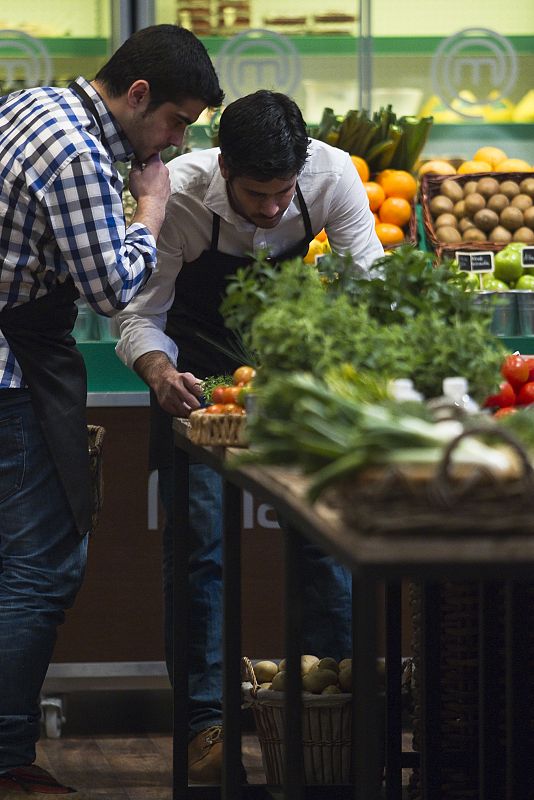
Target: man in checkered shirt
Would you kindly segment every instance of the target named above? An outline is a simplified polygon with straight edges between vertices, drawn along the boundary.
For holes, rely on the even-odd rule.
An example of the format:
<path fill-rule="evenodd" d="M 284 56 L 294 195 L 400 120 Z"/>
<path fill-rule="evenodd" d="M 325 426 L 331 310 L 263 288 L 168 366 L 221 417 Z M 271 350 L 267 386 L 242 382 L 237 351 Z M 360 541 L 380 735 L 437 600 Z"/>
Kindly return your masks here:
<path fill-rule="evenodd" d="M 17 92 L 0 99 L 0 789 L 63 793 L 70 791 L 33 764 L 39 731 L 39 697 L 58 629 L 79 588 L 84 571 L 91 512 L 86 419 L 86 377 L 83 361 L 70 334 L 76 318 L 76 299 L 81 296 L 99 315 L 112 316 L 140 292 L 156 266 L 156 243 L 170 191 L 169 173 L 158 154 L 168 146 L 181 147 L 185 130 L 206 108 L 219 106 L 224 98 L 207 51 L 191 32 L 173 25 L 156 25 L 138 32 L 128 39 L 89 82 L 80 77 L 67 88 L 36 88 Z M 129 187 L 138 206 L 130 226 L 125 226 L 117 161 L 132 162 Z"/>

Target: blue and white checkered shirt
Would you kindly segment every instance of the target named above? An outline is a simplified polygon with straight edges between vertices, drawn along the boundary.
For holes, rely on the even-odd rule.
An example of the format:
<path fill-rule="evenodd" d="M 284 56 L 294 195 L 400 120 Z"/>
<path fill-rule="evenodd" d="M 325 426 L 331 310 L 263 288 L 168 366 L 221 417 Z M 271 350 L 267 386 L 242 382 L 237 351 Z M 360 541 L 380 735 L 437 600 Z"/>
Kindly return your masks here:
<path fill-rule="evenodd" d="M 97 92 L 81 77 L 76 81 L 94 101 L 101 125 L 72 90 L 46 87 L 20 91 L 0 99 L 0 308 L 15 306 L 48 294 L 70 274 L 80 293 L 97 312 L 108 316 L 125 307 L 145 283 L 156 264 L 155 239 L 144 225 L 136 222 L 126 229 L 121 195 L 123 182 L 114 162 L 132 160 L 132 147 Z M 25 385 L 18 364 L 0 330 L 0 388 L 17 388 Z"/>

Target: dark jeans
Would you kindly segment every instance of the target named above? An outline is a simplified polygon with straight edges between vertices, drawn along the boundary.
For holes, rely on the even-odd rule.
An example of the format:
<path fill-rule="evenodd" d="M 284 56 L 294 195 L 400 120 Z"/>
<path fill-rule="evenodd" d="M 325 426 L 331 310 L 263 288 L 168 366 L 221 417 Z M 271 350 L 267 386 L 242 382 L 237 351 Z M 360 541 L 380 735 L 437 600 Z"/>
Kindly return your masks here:
<path fill-rule="evenodd" d="M 197 732 L 222 721 L 222 548 L 221 543 L 222 519 L 222 483 L 219 475 L 204 464 L 191 464 L 189 474 L 190 492 L 191 555 L 189 572 L 191 603 L 189 665 L 189 682 L 190 732 Z M 330 656 L 339 660 L 352 654 L 351 623 L 351 574 L 309 542 L 304 547 L 304 598 L 305 620 L 303 634 L 303 652 L 323 657 Z M 172 676 L 172 630 L 173 530 L 167 523 L 164 530 L 164 550 L 165 634 L 167 666 Z M 173 517 L 173 468 L 159 470 L 159 489 L 167 520 Z M 179 521 L 175 532 L 179 535 Z"/>
<path fill-rule="evenodd" d="M 0 389 L 0 773 L 12 768 L 32 763 L 35 758 L 35 743 L 39 737 L 40 721 L 39 696 L 55 643 L 57 626 L 63 622 L 65 610 L 71 606 L 82 580 L 86 563 L 87 537 L 81 538 L 77 532 L 69 505 L 44 441 L 27 393 Z"/>

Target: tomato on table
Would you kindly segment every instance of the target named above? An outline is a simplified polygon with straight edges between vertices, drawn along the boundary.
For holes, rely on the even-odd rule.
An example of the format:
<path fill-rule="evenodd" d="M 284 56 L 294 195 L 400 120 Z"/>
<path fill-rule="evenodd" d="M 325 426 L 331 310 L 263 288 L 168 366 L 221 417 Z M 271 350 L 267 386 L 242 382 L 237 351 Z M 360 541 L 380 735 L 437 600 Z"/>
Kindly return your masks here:
<path fill-rule="evenodd" d="M 216 387 L 212 390 L 211 400 L 213 404 L 219 404 L 224 402 L 223 397 L 224 391 L 226 387 L 221 385 Z"/>
<path fill-rule="evenodd" d="M 220 403 L 216 403 L 206 407 L 205 412 L 207 414 L 225 414 L 225 408 L 224 404 Z"/>
<path fill-rule="evenodd" d="M 527 364 L 526 360 L 519 354 L 513 354 L 507 356 L 501 368 L 501 373 L 506 380 L 511 384 L 514 389 L 517 389 L 525 383 L 526 383 L 529 377 L 530 368 Z"/>
<path fill-rule="evenodd" d="M 237 403 L 239 395 L 242 389 L 243 388 L 239 386 L 235 385 L 233 386 L 223 387 L 222 400 L 223 403 Z"/>
<path fill-rule="evenodd" d="M 250 382 L 256 375 L 256 370 L 252 366 L 244 365 L 236 369 L 233 374 L 233 381 L 235 385 L 244 385 Z"/>
<path fill-rule="evenodd" d="M 534 381 L 529 381 L 522 386 L 519 391 L 517 397 L 517 405 L 529 405 L 534 403 Z"/>
<path fill-rule="evenodd" d="M 486 398 L 483 405 L 487 408 L 505 408 L 514 406 L 516 402 L 516 397 L 515 392 L 511 384 L 507 382 L 501 382 L 499 388 L 499 392 Z"/>

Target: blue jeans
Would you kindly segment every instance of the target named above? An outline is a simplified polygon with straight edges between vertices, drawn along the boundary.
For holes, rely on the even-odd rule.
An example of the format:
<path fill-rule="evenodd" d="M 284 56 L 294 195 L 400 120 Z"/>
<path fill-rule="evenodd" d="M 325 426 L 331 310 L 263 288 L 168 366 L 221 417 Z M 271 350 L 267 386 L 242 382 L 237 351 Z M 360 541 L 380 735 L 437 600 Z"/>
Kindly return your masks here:
<path fill-rule="evenodd" d="M 222 721 L 222 550 L 221 543 L 222 521 L 222 482 L 218 474 L 204 464 L 191 464 L 189 473 L 191 544 L 189 589 L 191 606 L 189 656 L 189 725 L 191 735 Z M 351 616 L 352 610 L 351 573 L 307 541 L 304 545 L 303 576 L 304 591 L 303 606 L 305 615 L 303 635 L 303 652 L 323 657 L 330 656 L 339 660 L 352 655 Z M 165 601 L 165 640 L 167 668 L 172 676 L 173 615 L 172 610 L 173 560 L 173 531 L 171 525 L 165 524 L 163 545 L 163 570 Z M 173 468 L 159 469 L 159 490 L 167 520 L 173 518 Z"/>
<path fill-rule="evenodd" d="M 39 696 L 55 643 L 57 626 L 63 621 L 65 609 L 71 606 L 82 580 L 86 561 L 87 537 L 79 537 L 66 497 L 51 460 L 27 392 L 19 390 L 0 390 L 0 772 L 32 763 L 35 758 L 35 744 L 39 737 L 40 725 Z"/>

